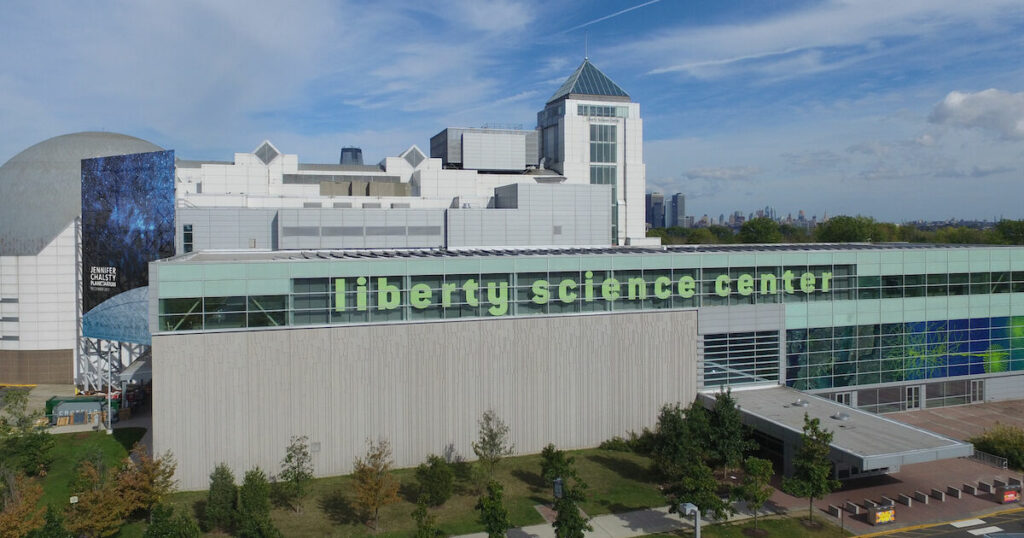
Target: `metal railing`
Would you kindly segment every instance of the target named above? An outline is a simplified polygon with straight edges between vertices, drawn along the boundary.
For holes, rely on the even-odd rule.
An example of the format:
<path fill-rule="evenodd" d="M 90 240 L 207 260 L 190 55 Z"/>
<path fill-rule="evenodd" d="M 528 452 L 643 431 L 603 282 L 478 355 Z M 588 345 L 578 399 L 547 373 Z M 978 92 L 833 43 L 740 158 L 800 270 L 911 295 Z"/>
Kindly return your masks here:
<path fill-rule="evenodd" d="M 970 458 L 978 461 L 987 465 L 1002 469 L 1007 469 L 1008 467 L 1007 459 L 1002 457 L 983 452 L 975 449 L 973 454 Z"/>

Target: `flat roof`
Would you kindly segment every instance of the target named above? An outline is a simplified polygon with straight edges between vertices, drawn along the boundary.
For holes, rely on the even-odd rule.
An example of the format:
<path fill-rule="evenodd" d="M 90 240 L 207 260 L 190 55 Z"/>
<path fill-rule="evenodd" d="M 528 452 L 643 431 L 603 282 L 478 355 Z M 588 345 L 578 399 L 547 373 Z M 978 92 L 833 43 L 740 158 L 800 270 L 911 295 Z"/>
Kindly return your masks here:
<path fill-rule="evenodd" d="M 804 426 L 804 414 L 820 420 L 821 427 L 833 432 L 832 453 L 833 460 L 851 462 L 863 470 L 898 468 L 902 465 L 969 456 L 973 454 L 973 445 L 885 417 L 840 404 L 834 401 L 781 386 L 767 388 L 733 391 L 732 395 L 740 409 L 744 422 L 757 430 L 787 442 L 798 442 Z M 709 407 L 714 401 L 714 393 L 701 393 L 705 406 Z"/>
<path fill-rule="evenodd" d="M 598 255 L 633 255 L 798 252 L 920 250 L 987 248 L 1015 248 L 1011 245 L 977 245 L 910 243 L 816 243 L 810 244 L 797 243 L 793 244 L 683 245 L 669 245 L 657 247 L 587 247 L 547 248 L 531 247 L 444 249 L 374 249 L 254 251 L 250 250 L 204 250 L 157 261 L 161 263 L 183 261 L 197 262 L 264 261 L 297 261 L 308 260 L 319 261 L 345 259 L 453 258 L 507 256 Z"/>

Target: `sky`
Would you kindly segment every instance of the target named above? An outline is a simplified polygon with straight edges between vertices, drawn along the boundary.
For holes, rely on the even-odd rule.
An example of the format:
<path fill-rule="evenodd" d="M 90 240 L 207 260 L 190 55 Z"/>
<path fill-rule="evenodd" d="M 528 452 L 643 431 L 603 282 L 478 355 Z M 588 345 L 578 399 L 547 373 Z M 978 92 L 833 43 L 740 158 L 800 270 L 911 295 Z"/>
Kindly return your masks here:
<path fill-rule="evenodd" d="M 6 6 L 0 30 L 0 163 L 41 140 L 69 132 L 104 130 L 139 136 L 189 159 L 231 160 L 235 152 L 253 151 L 265 138 L 303 162 L 337 162 L 341 146 L 361 146 L 368 163 L 396 155 L 413 144 L 427 150 L 430 136 L 449 126 L 518 125 L 531 130 L 545 102 L 586 56 L 641 104 L 648 191 L 686 194 L 688 215 L 748 213 L 770 204 L 782 215 L 804 209 L 808 215 L 862 214 L 886 221 L 1024 218 L 1024 1 L 850 0 L 799 1 L 667 0 L 605 1 L 483 0 L 354 2 L 318 0 L 290 3 L 259 0 L 204 2 L 113 2 L 20 2 Z"/>

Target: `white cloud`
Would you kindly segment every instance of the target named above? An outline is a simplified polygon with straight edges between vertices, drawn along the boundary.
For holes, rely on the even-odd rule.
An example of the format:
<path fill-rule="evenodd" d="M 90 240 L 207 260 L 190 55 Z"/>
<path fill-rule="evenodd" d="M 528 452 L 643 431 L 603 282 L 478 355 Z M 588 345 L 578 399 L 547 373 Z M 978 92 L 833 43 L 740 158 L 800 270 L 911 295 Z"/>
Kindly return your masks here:
<path fill-rule="evenodd" d="M 829 0 L 805 9 L 751 22 L 700 26 L 682 25 L 654 32 L 631 43 L 610 48 L 610 53 L 616 55 L 621 63 L 638 61 L 648 65 L 650 74 L 680 73 L 699 78 L 716 78 L 737 73 L 761 72 L 768 74 L 778 73 L 788 77 L 830 70 L 857 62 L 863 62 L 892 52 L 892 45 L 885 42 L 891 38 L 919 39 L 927 35 L 941 40 L 950 28 L 978 25 L 997 26 L 1007 19 L 1021 17 L 1024 7 L 1017 0 L 997 0 L 981 3 L 973 3 L 956 0 L 865 0 L 861 1 Z"/>
<path fill-rule="evenodd" d="M 684 179 L 699 179 L 721 181 L 731 181 L 748 179 L 761 172 L 760 167 L 741 165 L 737 166 L 698 168 L 689 170 L 683 174 Z"/>
<path fill-rule="evenodd" d="M 989 89 L 969 94 L 952 90 L 933 110 L 928 120 L 933 123 L 965 128 L 975 128 L 994 133 L 1005 139 L 1024 139 L 1024 92 L 1015 93 L 994 89 Z"/>

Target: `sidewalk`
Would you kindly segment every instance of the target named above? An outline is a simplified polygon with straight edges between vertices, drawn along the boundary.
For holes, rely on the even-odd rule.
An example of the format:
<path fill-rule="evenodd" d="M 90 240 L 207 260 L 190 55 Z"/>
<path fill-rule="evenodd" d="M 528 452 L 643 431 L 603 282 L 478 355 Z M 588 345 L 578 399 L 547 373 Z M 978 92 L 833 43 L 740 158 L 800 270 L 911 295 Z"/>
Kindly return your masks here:
<path fill-rule="evenodd" d="M 677 514 L 670 514 L 667 507 L 663 507 L 616 514 L 610 514 L 593 517 L 588 521 L 594 530 L 585 534 L 590 537 L 599 538 L 625 538 L 672 531 L 680 529 L 693 530 L 693 518 L 682 518 Z M 510 538 L 555 538 L 554 529 L 549 522 L 525 527 L 512 529 L 506 534 Z M 727 521 L 745 520 L 752 517 L 752 513 L 741 503 L 736 503 L 737 513 Z M 462 538 L 487 538 L 487 534 L 482 532 L 462 536 Z M 774 513 L 763 509 L 758 513 L 762 516 L 770 516 Z M 702 525 L 708 525 L 719 521 L 702 521 Z"/>

